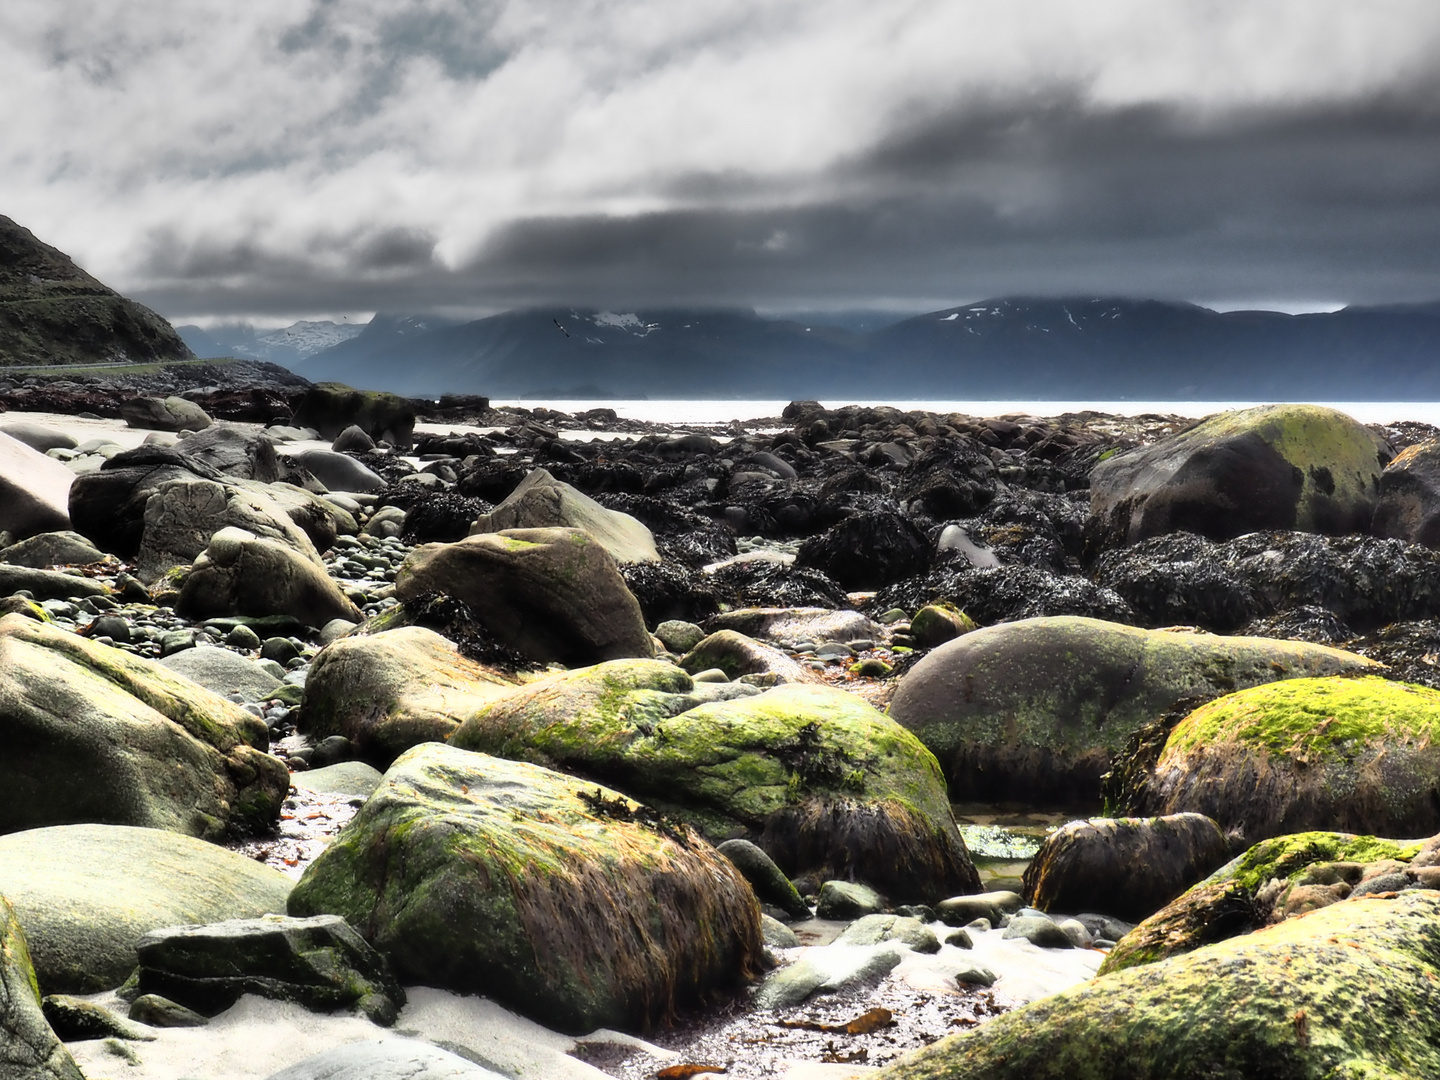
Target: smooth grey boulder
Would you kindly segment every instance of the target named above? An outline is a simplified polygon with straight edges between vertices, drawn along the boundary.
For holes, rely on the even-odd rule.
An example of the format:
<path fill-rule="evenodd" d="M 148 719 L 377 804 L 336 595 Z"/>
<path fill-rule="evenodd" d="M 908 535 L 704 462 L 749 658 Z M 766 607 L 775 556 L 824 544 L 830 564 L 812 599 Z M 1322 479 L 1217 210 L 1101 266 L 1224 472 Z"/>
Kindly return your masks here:
<path fill-rule="evenodd" d="M 383 478 L 353 457 L 332 451 L 315 449 L 302 452 L 295 457 L 297 461 L 329 490 L 351 492 L 379 492 L 389 485 Z"/>
<path fill-rule="evenodd" d="M 383 779 L 383 774 L 372 766 L 360 761 L 346 761 L 293 774 L 292 783 L 297 788 L 324 794 L 344 795 L 361 798 L 367 797 L 374 792 Z"/>
<path fill-rule="evenodd" d="M 985 919 L 995 926 L 1006 915 L 1020 910 L 1024 902 L 1021 895 L 1011 891 L 999 890 L 990 892 L 959 896 L 946 899 L 935 905 L 937 917 L 949 926 L 963 927 L 978 919 Z"/>
<path fill-rule="evenodd" d="M 225 483 L 231 481 L 224 474 L 197 459 L 168 447 L 146 445 L 112 455 L 97 471 L 75 477 L 68 496 L 68 511 L 75 530 L 88 538 L 103 551 L 127 559 L 133 557 L 139 549 L 144 530 L 144 513 L 149 499 L 163 483 L 173 480 L 205 479 Z"/>
<path fill-rule="evenodd" d="M 321 626 L 337 617 L 357 622 L 363 616 L 321 565 L 285 544 L 259 537 L 248 531 L 231 526 L 216 533 L 203 553 L 196 559 L 181 588 L 175 610 L 188 618 L 234 615 L 290 615 L 311 626 Z"/>
<path fill-rule="evenodd" d="M 69 510 L 69 494 L 76 477 L 66 466 L 10 436 L 0 433 L 0 529 L 18 540 L 43 532 L 69 529 L 71 525 Z"/>
<path fill-rule="evenodd" d="M 680 620 L 666 620 L 658 624 L 655 630 L 655 635 L 668 650 L 677 654 L 683 654 L 696 646 L 706 635 L 704 630 L 696 624 Z"/>
<path fill-rule="evenodd" d="M 1019 915 L 1011 919 L 1002 934 L 1002 939 L 1023 939 L 1041 948 L 1058 949 L 1074 948 L 1074 944 L 1070 937 L 1061 926 L 1048 917 Z"/>
<path fill-rule="evenodd" d="M 278 871 L 226 848 L 165 830 L 109 825 L 64 825 L 0 836 L 0 880 L 26 932 L 42 992 L 87 994 L 117 987 L 133 972 L 137 962 L 135 944 L 141 935 L 157 927 L 252 917 L 283 910 L 294 881 Z"/>
<path fill-rule="evenodd" d="M 941 944 L 935 933 L 918 919 L 890 914 L 878 913 L 864 916 L 851 923 L 836 939 L 836 944 L 863 945 L 875 945 L 891 941 L 906 945 L 916 952 L 927 954 L 939 952 Z"/>
<path fill-rule="evenodd" d="M 228 649 L 211 646 L 201 646 L 174 653 L 157 661 L 163 666 L 222 696 L 237 692 L 250 702 L 266 701 L 282 685 L 282 681 L 253 661 Z"/>
<path fill-rule="evenodd" d="M 338 453 L 345 453 L 349 452 L 362 453 L 375 449 L 375 441 L 361 427 L 352 424 L 339 433 L 332 442 L 331 450 Z"/>
<path fill-rule="evenodd" d="M 78 445 L 76 440 L 65 432 L 51 426 L 36 422 L 20 419 L 12 419 L 0 424 L 0 433 L 8 436 L 43 454 L 52 449 L 75 449 Z"/>
<path fill-rule="evenodd" d="M 84 1080 L 81 1071 L 52 1028 L 44 1015 L 25 934 L 11 904 L 0 896 L 0 1076 L 12 1080 Z"/>
<path fill-rule="evenodd" d="M 784 652 L 728 628 L 710 634 L 691 649 L 679 662 L 681 667 L 692 674 L 711 669 L 718 669 L 732 680 L 748 675 L 773 677 L 775 683 L 800 683 L 817 681 L 815 677 Z"/>
<path fill-rule="evenodd" d="M 1370 522 L 1373 536 L 1398 539 L 1440 549 L 1440 441 L 1430 440 L 1409 446 L 1388 463 L 1380 476 L 1379 498 Z"/>
<path fill-rule="evenodd" d="M 271 1075 L 267 1080 L 508 1080 L 503 1076 L 432 1044 L 412 1039 L 393 1038 L 379 1041 L 349 1044 L 324 1051 Z"/>
<path fill-rule="evenodd" d="M 857 611 L 819 608 L 742 608 L 720 613 L 710 618 L 707 624 L 712 631 L 731 630 L 754 639 L 783 643 L 806 641 L 818 644 L 825 642 L 847 642 L 859 639 L 875 639 L 881 632 L 880 625 Z"/>
<path fill-rule="evenodd" d="M 406 997 L 380 955 L 338 915 L 324 915 L 302 918 L 274 914 L 201 925 L 181 925 L 154 929 L 137 940 L 139 993 L 157 994 L 206 1016 L 215 1016 L 247 993 L 299 1004 L 312 1011 L 329 1012 L 352 1007 L 382 1026 L 392 1026 Z"/>
<path fill-rule="evenodd" d="M 264 432 L 255 432 L 220 421 L 203 430 L 198 430 L 177 442 L 174 449 L 195 458 L 231 477 L 269 483 L 287 478 L 292 470 L 281 463 L 275 448 L 276 441 Z"/>
<path fill-rule="evenodd" d="M 493 636 L 530 658 L 575 666 L 622 658 L 653 656 L 654 650 L 639 604 L 625 583 L 612 556 L 586 532 L 576 529 L 549 528 L 516 530 L 475 535 L 453 544 L 424 544 L 410 553 L 395 581 L 395 595 L 403 601 L 431 593 L 446 593 L 462 601 Z"/>
<path fill-rule="evenodd" d="M 795 962 L 777 970 L 768 976 L 755 995 L 754 1006 L 760 1009 L 780 1009 L 800 1004 L 815 994 L 839 992 L 862 984 L 877 982 L 895 968 L 901 961 L 904 950 L 894 942 L 872 947 L 846 946 L 813 950 Z"/>
<path fill-rule="evenodd" d="M 761 901 L 782 909 L 793 918 L 802 919 L 810 917 L 810 910 L 792 883 L 766 853 L 752 842 L 737 838 L 721 842 L 716 848 L 731 861 L 748 881 Z"/>
<path fill-rule="evenodd" d="M 200 406 L 181 397 L 175 396 L 160 398 L 141 396 L 122 402 L 119 408 L 121 416 L 129 427 L 166 432 L 178 432 L 183 430 L 198 431 L 210 427 L 213 422 Z"/>
<path fill-rule="evenodd" d="M 546 469 L 538 468 L 531 471 L 509 496 L 490 513 L 479 517 L 470 529 L 471 536 L 517 529 L 556 528 L 576 528 L 584 530 L 619 563 L 657 562 L 660 558 L 651 531 L 632 516 L 605 508 L 569 484 L 556 480 Z"/>
<path fill-rule="evenodd" d="M 87 539 L 73 530 L 40 533 L 0 550 L 0 563 L 36 568 L 72 565 L 87 565 L 104 560 L 104 554 Z"/>
<path fill-rule="evenodd" d="M 883 897 L 874 889 L 858 882 L 826 881 L 821 887 L 817 899 L 816 918 L 826 919 L 851 920 L 880 912 L 885 905 Z"/>
<path fill-rule="evenodd" d="M 104 595 L 111 590 L 102 582 L 74 574 L 57 571 L 5 564 L 0 564 L 0 596 L 9 596 L 21 591 L 27 591 L 37 600 L 70 599 Z"/>

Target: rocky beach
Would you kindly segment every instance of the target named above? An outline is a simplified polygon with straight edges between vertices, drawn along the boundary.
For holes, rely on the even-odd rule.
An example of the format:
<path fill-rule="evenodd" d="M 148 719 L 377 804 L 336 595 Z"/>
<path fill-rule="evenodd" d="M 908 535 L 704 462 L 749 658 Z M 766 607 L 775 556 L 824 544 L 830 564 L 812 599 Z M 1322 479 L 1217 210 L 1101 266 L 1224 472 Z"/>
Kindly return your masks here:
<path fill-rule="evenodd" d="M 1440 431 L 1412 421 L 1368 426 L 1320 405 L 1276 405 L 1209 416 L 976 416 L 793 401 L 778 415 L 710 425 L 631 421 L 608 409 L 493 408 L 483 397 L 411 399 L 309 381 L 270 363 L 188 363 L 0 372 L 0 866 L 4 944 L 3 1075 L 34 1078 L 731 1077 L 1424 1077 L 1440 1072 L 1440 750 Z"/>

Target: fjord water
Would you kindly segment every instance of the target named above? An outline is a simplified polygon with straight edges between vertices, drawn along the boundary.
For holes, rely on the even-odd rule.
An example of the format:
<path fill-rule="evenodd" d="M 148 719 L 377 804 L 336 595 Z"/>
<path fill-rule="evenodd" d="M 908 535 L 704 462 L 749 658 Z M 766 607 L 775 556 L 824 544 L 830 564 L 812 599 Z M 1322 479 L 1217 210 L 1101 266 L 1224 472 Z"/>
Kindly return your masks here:
<path fill-rule="evenodd" d="M 854 404 L 869 406 L 889 405 L 900 409 L 990 417 L 1018 414 L 1044 417 L 1086 411 L 1126 416 L 1148 414 L 1175 415 L 1198 418 L 1219 412 L 1273 403 L 1265 401 L 1003 400 L 886 400 L 850 401 L 825 399 L 821 404 L 832 409 Z M 619 418 L 660 423 L 718 424 L 779 416 L 789 402 L 782 400 L 756 399 L 625 400 L 495 399 L 492 406 L 546 407 L 571 414 L 599 407 L 614 409 Z M 1422 422 L 1440 426 L 1440 402 L 1389 401 L 1341 402 L 1311 402 L 1340 410 L 1363 423 Z"/>

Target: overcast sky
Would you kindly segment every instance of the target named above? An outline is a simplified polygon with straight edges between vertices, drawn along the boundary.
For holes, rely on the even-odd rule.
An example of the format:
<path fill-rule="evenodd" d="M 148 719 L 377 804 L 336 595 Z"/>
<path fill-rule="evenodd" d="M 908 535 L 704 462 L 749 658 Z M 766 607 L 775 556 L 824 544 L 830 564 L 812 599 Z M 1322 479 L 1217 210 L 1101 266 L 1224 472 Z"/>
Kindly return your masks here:
<path fill-rule="evenodd" d="M 301 317 L 431 310 L 477 313 L 552 301 L 619 308 L 743 304 L 769 311 L 854 307 L 927 310 L 999 294 L 1119 294 L 1294 309 L 1440 297 L 1440 2 L 1426 0 L 337 0 L 5 0 L 0 9 L 0 209 L 103 279 L 176 321 L 245 317 L 276 325 Z"/>

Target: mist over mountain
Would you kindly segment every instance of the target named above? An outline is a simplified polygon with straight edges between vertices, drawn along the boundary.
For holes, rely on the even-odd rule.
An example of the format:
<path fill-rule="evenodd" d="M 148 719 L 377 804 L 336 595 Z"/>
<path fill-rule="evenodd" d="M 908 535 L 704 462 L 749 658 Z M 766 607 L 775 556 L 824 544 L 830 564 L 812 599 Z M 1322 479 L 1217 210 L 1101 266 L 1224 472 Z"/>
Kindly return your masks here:
<path fill-rule="evenodd" d="M 332 321 L 300 321 L 286 327 L 265 331 L 246 323 L 221 324 L 205 328 L 190 324 L 177 326 L 175 331 L 199 357 L 236 357 L 266 361 L 288 365 L 304 359 L 353 337 L 363 331 L 364 324 L 336 323 Z"/>
<path fill-rule="evenodd" d="M 1002 298 L 936 311 L 863 332 L 810 320 L 763 318 L 745 310 L 658 310 L 617 312 L 574 308 L 540 308 L 506 313 L 466 323 L 402 316 L 377 316 L 361 333 L 294 363 L 294 370 L 313 380 L 331 379 L 418 396 L 475 392 L 497 397 L 740 397 L 1221 400 L 1226 399 L 1430 400 L 1440 398 L 1440 303 L 1349 308 L 1331 313 L 1293 315 L 1267 311 L 1218 312 L 1194 304 L 1111 298 L 1057 299 Z"/>

